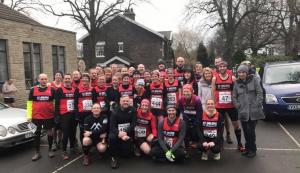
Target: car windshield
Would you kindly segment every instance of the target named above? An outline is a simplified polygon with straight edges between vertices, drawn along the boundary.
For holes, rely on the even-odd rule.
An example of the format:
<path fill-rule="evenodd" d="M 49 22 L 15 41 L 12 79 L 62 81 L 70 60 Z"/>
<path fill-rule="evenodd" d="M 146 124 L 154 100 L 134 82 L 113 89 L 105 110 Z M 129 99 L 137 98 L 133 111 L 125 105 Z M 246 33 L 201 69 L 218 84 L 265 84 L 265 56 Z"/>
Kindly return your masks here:
<path fill-rule="evenodd" d="M 2 110 L 8 108 L 8 107 L 1 103 L 0 104 L 0 110 Z"/>
<path fill-rule="evenodd" d="M 289 65 L 275 66 L 271 66 L 267 68 L 266 69 L 264 77 L 264 83 L 267 84 L 289 84 L 300 83 L 300 64 L 291 64 Z"/>

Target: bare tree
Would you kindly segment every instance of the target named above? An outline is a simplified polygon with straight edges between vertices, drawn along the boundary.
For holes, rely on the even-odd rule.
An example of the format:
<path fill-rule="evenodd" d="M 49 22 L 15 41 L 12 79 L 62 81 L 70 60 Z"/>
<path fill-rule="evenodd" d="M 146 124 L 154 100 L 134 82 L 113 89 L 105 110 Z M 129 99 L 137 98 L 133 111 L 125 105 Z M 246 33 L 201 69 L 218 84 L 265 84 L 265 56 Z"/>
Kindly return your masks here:
<path fill-rule="evenodd" d="M 30 12 L 33 10 L 37 10 L 37 4 L 35 0 L 1 0 L 0 2 L 6 5 L 14 10 L 21 12 L 25 14 L 30 15 Z"/>
<path fill-rule="evenodd" d="M 97 30 L 107 21 L 111 18 L 123 12 L 127 9 L 141 1 L 145 2 L 147 0 L 54 0 L 50 3 L 46 3 L 41 0 L 39 0 L 39 3 L 45 11 L 53 15 L 60 17 L 70 17 L 75 21 L 88 32 L 89 36 L 89 44 L 90 50 L 91 55 L 95 55 L 96 35 Z M 88 64 L 88 66 L 95 64 L 95 58 L 92 58 L 91 64 Z M 67 10 L 59 8 L 62 5 L 69 7 Z"/>
<path fill-rule="evenodd" d="M 281 27 L 280 26 L 282 37 L 284 38 L 285 52 L 286 55 L 295 57 L 297 56 L 299 51 L 300 51 L 300 2 L 297 0 L 280 0 L 282 8 L 279 8 L 278 11 L 280 11 L 280 15 L 279 15 Z"/>
<path fill-rule="evenodd" d="M 262 4 L 266 1 L 260 0 L 204 0 L 200 1 L 196 0 L 191 0 L 186 7 L 188 11 L 187 16 L 189 18 L 193 17 L 200 14 L 207 14 L 211 17 L 210 19 L 211 23 L 208 23 L 209 27 L 213 28 L 220 25 L 223 29 L 225 34 L 225 43 L 223 53 L 223 57 L 230 62 L 232 62 L 231 58 L 234 53 L 235 37 L 236 32 L 239 27 L 244 19 L 250 14 L 257 11 L 261 4 Z M 251 8 L 247 8 L 248 1 L 253 1 L 256 5 Z"/>
<path fill-rule="evenodd" d="M 181 27 L 180 27 L 178 32 L 174 33 L 173 36 L 173 43 L 172 45 L 175 51 L 175 57 L 181 56 L 185 57 L 188 61 L 186 61 L 190 64 L 195 63 L 197 58 L 197 50 L 198 46 L 201 41 L 201 39 L 200 34 L 193 30 L 187 28 Z"/>
<path fill-rule="evenodd" d="M 279 11 L 275 10 L 280 6 L 278 0 L 268 0 L 268 3 L 263 4 L 259 4 L 260 7 L 257 8 L 252 6 L 258 5 L 250 1 L 248 3 L 247 8 L 255 8 L 259 11 L 253 12 L 245 17 L 237 31 L 238 32 L 236 36 L 238 50 L 243 51 L 249 48 L 251 49 L 253 55 L 257 55 L 258 50 L 270 44 L 277 43 L 281 40 L 280 33 L 280 29 Z"/>

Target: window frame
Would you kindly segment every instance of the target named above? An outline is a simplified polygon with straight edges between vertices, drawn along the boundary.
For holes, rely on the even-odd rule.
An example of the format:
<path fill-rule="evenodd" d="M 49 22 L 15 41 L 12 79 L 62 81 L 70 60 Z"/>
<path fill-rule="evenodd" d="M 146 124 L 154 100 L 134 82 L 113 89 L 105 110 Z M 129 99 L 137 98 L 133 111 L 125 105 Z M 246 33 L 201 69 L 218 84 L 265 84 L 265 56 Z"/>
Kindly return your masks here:
<path fill-rule="evenodd" d="M 54 76 L 57 71 L 62 71 L 64 74 L 66 70 L 66 63 L 65 46 L 53 45 L 51 46 L 52 50 L 52 66 L 53 74 Z M 63 53 L 61 53 L 60 49 L 62 48 L 63 49 Z M 60 58 L 63 54 L 63 61 L 60 60 L 62 59 Z M 56 50 L 56 52 L 55 54 L 53 50 Z M 54 63 L 54 56 L 56 61 Z M 62 61 L 64 63 L 61 65 Z M 62 67 L 64 69 L 59 69 Z M 56 69 L 54 68 L 57 67 Z"/>
<path fill-rule="evenodd" d="M 120 53 L 124 53 L 124 42 L 118 42 L 118 52 Z M 121 49 L 120 50 L 120 48 L 121 48 Z"/>
<path fill-rule="evenodd" d="M 100 41 L 96 43 L 95 48 L 95 54 L 96 58 L 104 58 L 105 56 L 105 43 L 106 45 L 105 41 Z M 102 52 L 102 54 L 98 54 L 98 52 Z M 100 48 L 99 49 L 99 50 L 96 49 Z M 100 50 L 101 49 L 103 50 Z"/>
<path fill-rule="evenodd" d="M 6 80 L 10 78 L 9 75 L 10 75 L 9 73 L 9 69 L 8 54 L 8 46 L 7 41 L 9 40 L 5 39 L 0 39 L 0 42 L 4 42 L 4 50 L 0 50 L 1 54 L 3 51 L 4 55 L 4 59 L 5 63 L 4 64 L 6 68 L 4 71 L 5 74 L 6 72 L 6 75 L 4 75 L 4 79 L 5 77 L 7 78 L 2 80 L 2 82 L 0 79 L 0 86 L 1 90 L 0 92 L 2 92 L 2 86 Z"/>
<path fill-rule="evenodd" d="M 37 79 L 38 75 L 43 72 L 42 65 L 42 46 L 40 43 L 24 42 L 23 43 L 23 49 L 24 67 L 24 74 L 25 84 L 26 90 L 29 90 L 33 85 L 34 87 L 35 81 L 36 83 L 35 78 Z M 30 56 L 29 57 L 30 70 L 26 70 L 25 54 Z M 39 70 L 37 70 L 33 67 L 36 66 L 33 64 L 37 62 L 34 62 L 34 57 L 35 59 L 38 55 L 39 57 L 38 62 Z M 26 44 L 30 45 L 29 46 L 29 51 L 26 51 L 25 53 L 24 46 Z M 30 79 L 27 79 L 26 76 L 26 71 L 29 71 L 30 73 Z M 35 52 L 34 46 L 38 46 L 39 50 L 38 52 Z M 35 77 L 35 72 L 37 73 Z M 28 83 L 29 82 L 31 83 Z"/>

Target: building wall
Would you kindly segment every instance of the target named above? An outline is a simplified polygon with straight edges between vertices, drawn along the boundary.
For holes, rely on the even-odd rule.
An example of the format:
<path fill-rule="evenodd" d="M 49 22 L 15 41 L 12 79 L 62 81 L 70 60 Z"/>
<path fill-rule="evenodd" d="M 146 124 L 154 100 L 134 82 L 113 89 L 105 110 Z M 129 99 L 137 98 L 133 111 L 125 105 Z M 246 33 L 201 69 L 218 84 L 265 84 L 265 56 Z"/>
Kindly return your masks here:
<path fill-rule="evenodd" d="M 116 17 L 102 28 L 97 35 L 97 41 L 106 41 L 104 53 L 106 58 L 96 58 L 96 63 L 101 63 L 110 59 L 115 56 L 124 56 L 132 60 L 137 65 L 141 63 L 145 64 L 149 68 L 153 68 L 157 67 L 157 60 L 160 58 L 165 58 L 164 51 L 165 40 L 154 34 L 120 17 Z M 88 47 L 88 42 L 89 36 L 83 40 L 84 50 L 84 55 L 85 61 L 90 61 L 91 58 L 95 58 L 95 56 L 91 55 Z M 124 42 L 124 53 L 118 53 L 118 42 Z M 97 64 L 92 64 L 93 66 Z M 86 63 L 89 64 L 89 62 Z"/>
<path fill-rule="evenodd" d="M 23 42 L 28 42 L 37 43 L 41 44 L 41 50 L 42 72 L 48 74 L 48 78 L 52 81 L 53 77 L 52 54 L 52 45 L 65 46 L 65 64 L 66 72 L 70 72 L 77 68 L 76 59 L 76 34 L 73 32 L 65 31 L 48 27 L 34 26 L 22 23 L 0 19 L 0 39 L 4 39 L 7 40 L 7 55 L 9 70 L 9 78 L 14 79 L 14 83 L 19 90 L 17 94 L 16 101 L 16 106 L 24 108 L 28 95 L 28 91 L 25 87 L 24 62 L 23 53 Z"/>

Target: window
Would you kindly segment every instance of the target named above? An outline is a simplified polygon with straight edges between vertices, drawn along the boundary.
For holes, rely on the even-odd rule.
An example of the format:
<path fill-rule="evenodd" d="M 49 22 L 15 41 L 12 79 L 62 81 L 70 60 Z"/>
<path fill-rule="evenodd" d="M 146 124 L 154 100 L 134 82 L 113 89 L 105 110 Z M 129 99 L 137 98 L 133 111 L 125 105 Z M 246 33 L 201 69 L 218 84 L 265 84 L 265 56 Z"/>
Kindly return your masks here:
<path fill-rule="evenodd" d="M 65 47 L 63 46 L 52 46 L 52 55 L 53 71 L 53 75 L 58 71 L 63 71 L 61 72 L 65 73 Z"/>
<path fill-rule="evenodd" d="M 104 50 L 105 42 L 101 41 L 103 42 L 97 42 L 95 49 L 96 55 L 97 58 L 101 57 L 105 57 L 104 52 Z"/>
<path fill-rule="evenodd" d="M 118 51 L 119 53 L 123 53 L 124 51 L 124 46 L 123 42 L 118 42 Z"/>
<path fill-rule="evenodd" d="M 40 44 L 32 43 L 25 43 L 24 41 L 23 46 L 24 65 L 25 73 L 25 79 L 26 89 L 30 89 L 36 81 L 38 77 L 38 76 L 41 72 L 41 57 Z"/>
<path fill-rule="evenodd" d="M 6 40 L 1 40 L 0 38 L 0 86 L 1 86 L 0 90 L 2 90 L 2 85 L 5 81 L 6 80 L 8 79 L 8 70 L 7 55 Z"/>

